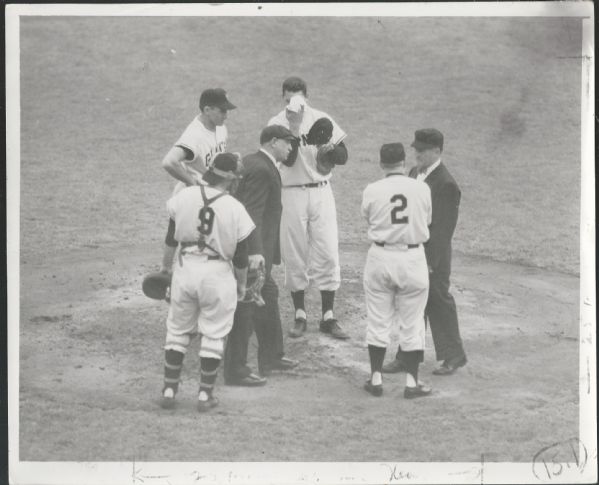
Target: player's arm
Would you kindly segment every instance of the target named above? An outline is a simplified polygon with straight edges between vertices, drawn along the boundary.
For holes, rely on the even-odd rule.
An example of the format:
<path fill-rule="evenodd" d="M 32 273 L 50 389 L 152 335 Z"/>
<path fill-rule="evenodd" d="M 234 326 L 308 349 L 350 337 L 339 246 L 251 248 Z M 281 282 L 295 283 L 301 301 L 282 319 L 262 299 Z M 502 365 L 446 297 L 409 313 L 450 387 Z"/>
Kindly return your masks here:
<path fill-rule="evenodd" d="M 430 228 L 430 236 L 427 248 L 427 262 L 434 272 L 438 267 L 441 256 L 444 252 L 450 251 L 451 240 L 457 223 L 461 193 L 456 184 L 450 183 L 444 185 L 441 189 L 438 196 L 438 200 L 432 213 L 432 222 Z"/>
<path fill-rule="evenodd" d="M 162 167 L 173 177 L 178 180 L 183 182 L 188 185 L 196 185 L 196 182 L 186 168 L 185 162 L 193 160 L 194 155 L 192 151 L 179 145 L 176 145 L 171 148 L 162 161 Z"/>
<path fill-rule="evenodd" d="M 233 259 L 233 263 L 235 278 L 237 282 L 237 294 L 238 300 L 243 299 L 246 290 L 248 262 L 248 249 L 247 238 L 237 243 L 236 250 Z"/>
<path fill-rule="evenodd" d="M 174 219 L 170 218 L 169 221 L 167 232 L 164 243 L 162 266 L 160 271 L 164 273 L 172 273 L 172 268 L 174 256 L 177 248 L 178 243 L 174 237 L 176 225 Z"/>

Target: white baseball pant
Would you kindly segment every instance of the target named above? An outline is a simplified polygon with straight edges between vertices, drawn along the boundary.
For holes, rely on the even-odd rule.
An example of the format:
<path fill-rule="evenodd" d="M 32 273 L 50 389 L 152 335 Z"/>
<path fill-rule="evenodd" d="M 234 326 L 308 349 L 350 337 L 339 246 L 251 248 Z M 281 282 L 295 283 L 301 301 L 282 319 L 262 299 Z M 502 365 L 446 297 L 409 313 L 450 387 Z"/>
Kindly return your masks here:
<path fill-rule="evenodd" d="M 282 211 L 280 235 L 282 260 L 285 266 L 285 287 L 291 291 L 306 290 L 311 279 L 319 290 L 337 290 L 340 285 L 340 271 L 338 251 L 338 236 L 335 201 L 331 187 L 328 183 L 324 186 L 308 188 L 292 187 L 282 189 Z"/>
<path fill-rule="evenodd" d="M 204 357 L 221 359 L 224 351 L 224 340 L 232 328 L 234 314 L 237 303 L 237 287 L 231 264 L 222 260 L 207 260 L 207 256 L 189 253 L 181 256 L 182 265 L 175 261 L 171 289 L 171 304 L 166 322 L 167 332 L 165 348 L 185 353 L 193 336 L 199 332 L 201 339 L 199 355 Z"/>
<path fill-rule="evenodd" d="M 427 264 L 423 246 L 410 249 L 396 249 L 392 247 L 380 247 L 373 244 L 368 251 L 363 280 L 367 312 L 367 344 L 379 347 L 388 347 L 390 343 L 390 336 L 392 325 L 399 325 L 399 342 L 403 351 L 425 350 L 425 310 L 428 297 L 429 281 Z"/>

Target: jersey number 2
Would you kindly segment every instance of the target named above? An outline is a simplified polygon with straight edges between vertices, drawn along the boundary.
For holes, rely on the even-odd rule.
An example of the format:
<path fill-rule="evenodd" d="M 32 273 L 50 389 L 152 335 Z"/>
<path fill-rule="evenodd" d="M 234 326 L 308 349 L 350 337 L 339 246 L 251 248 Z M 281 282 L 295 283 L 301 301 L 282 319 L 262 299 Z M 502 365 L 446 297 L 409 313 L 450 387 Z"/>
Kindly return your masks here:
<path fill-rule="evenodd" d="M 400 202 L 391 210 L 391 224 L 408 224 L 408 216 L 400 217 L 400 213 L 407 208 L 407 200 L 405 196 L 401 194 L 396 194 L 391 198 L 390 203 Z"/>
<path fill-rule="evenodd" d="M 200 225 L 198 226 L 198 230 L 202 236 L 208 235 L 212 232 L 215 214 L 214 210 L 210 207 L 202 207 L 199 212 L 199 216 Z"/>

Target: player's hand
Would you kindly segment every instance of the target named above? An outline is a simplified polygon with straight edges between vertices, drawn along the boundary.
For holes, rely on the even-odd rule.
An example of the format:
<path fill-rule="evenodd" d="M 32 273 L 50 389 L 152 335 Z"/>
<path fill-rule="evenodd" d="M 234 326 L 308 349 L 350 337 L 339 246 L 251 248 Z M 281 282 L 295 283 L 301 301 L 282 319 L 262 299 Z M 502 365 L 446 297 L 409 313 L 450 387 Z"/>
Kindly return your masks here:
<path fill-rule="evenodd" d="M 318 151 L 321 153 L 327 153 L 331 151 L 335 148 L 335 144 L 330 142 L 328 143 L 327 143 L 318 147 Z"/>
<path fill-rule="evenodd" d="M 263 255 L 259 254 L 252 254 L 254 255 L 249 255 L 248 259 L 249 261 L 249 270 L 255 270 L 259 268 L 260 266 L 265 264 L 265 260 Z"/>

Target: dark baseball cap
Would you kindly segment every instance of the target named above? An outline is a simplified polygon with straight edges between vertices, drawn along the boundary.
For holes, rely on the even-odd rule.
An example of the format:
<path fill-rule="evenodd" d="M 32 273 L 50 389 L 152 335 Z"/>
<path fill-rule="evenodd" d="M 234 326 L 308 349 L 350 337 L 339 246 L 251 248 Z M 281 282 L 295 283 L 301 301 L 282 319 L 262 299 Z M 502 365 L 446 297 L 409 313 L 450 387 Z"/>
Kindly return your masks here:
<path fill-rule="evenodd" d="M 380 163 L 384 165 L 394 165 L 405 160 L 405 153 L 403 145 L 400 143 L 390 143 L 382 145 L 380 152 Z"/>
<path fill-rule="evenodd" d="M 226 152 L 217 154 L 207 172 L 205 172 L 202 178 L 209 184 L 213 185 L 219 182 L 223 179 L 234 179 L 239 178 L 239 169 L 240 169 L 238 157 L 232 153 Z"/>
<path fill-rule="evenodd" d="M 443 134 L 436 129 L 432 128 L 425 129 L 415 130 L 415 139 L 410 146 L 414 147 L 417 150 L 421 150 L 438 147 L 442 150 L 444 141 Z"/>
<path fill-rule="evenodd" d="M 227 99 L 225 90 L 221 88 L 216 88 L 214 89 L 207 89 L 202 92 L 200 98 L 199 104 L 200 110 L 207 106 L 215 107 L 226 110 L 231 110 L 237 108 Z"/>
<path fill-rule="evenodd" d="M 280 139 L 288 139 L 290 140 L 295 138 L 291 131 L 285 127 L 281 125 L 271 125 L 264 128 L 261 133 L 260 138 L 260 145 L 268 142 L 275 138 Z"/>

